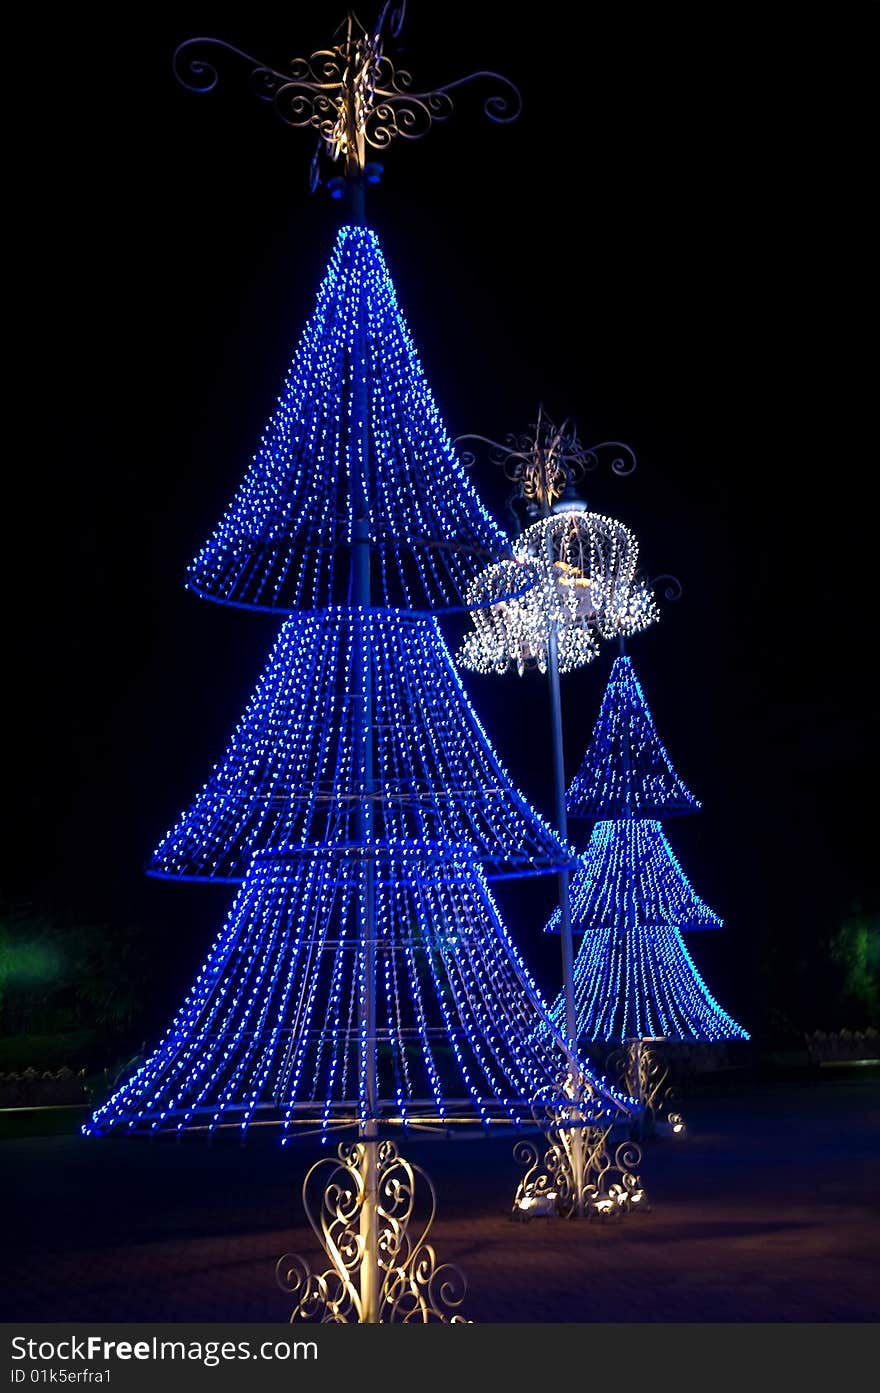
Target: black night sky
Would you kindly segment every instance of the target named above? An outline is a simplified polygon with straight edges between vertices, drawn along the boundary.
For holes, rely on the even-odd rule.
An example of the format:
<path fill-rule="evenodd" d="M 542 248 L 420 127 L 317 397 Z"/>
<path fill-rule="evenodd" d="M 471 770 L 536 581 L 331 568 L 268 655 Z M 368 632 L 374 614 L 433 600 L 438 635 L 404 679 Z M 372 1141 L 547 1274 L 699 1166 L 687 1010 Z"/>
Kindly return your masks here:
<path fill-rule="evenodd" d="M 523 430 L 542 400 L 552 416 L 574 416 L 586 443 L 611 437 L 632 443 L 640 468 L 626 481 L 599 470 L 586 481 L 588 502 L 636 529 L 648 575 L 674 571 L 685 594 L 630 650 L 673 762 L 703 802 L 702 814 L 667 828 L 695 887 L 727 922 L 721 934 L 692 935 L 688 944 L 719 1002 L 759 1035 L 788 1015 L 794 1028 L 845 1025 L 822 1015 L 825 941 L 856 902 L 878 911 L 874 815 L 875 616 L 871 339 L 877 311 L 868 194 L 871 153 L 868 12 L 844 15 L 831 35 L 795 11 L 540 6 L 526 25 L 507 5 L 412 0 L 402 56 L 423 88 L 478 68 L 500 68 L 522 87 L 525 112 L 513 128 L 490 127 L 464 93 L 454 118 L 417 145 L 393 148 L 370 214 L 449 433 Z M 47 61 L 63 74 L 48 106 L 22 105 L 21 258 L 6 273 L 26 293 L 20 339 L 22 444 L 7 454 L 6 607 L 15 640 L 7 670 L 5 896 L 105 923 L 140 923 L 156 946 L 155 1027 L 176 1003 L 226 911 L 231 889 L 154 882 L 141 873 L 151 847 L 207 776 L 257 679 L 278 621 L 197 601 L 181 587 L 185 567 L 231 496 L 269 415 L 329 254 L 340 205 L 305 188 L 313 138 L 285 127 L 247 91 L 245 72 L 230 64 L 221 92 L 198 98 L 176 87 L 169 66 L 175 44 L 195 33 L 217 33 L 276 64 L 330 42 L 342 6 L 319 0 L 304 6 L 175 6 L 173 17 L 123 18 L 53 36 Z M 513 777 L 543 811 L 551 812 L 546 683 L 467 677 L 468 690 Z M 552 878 L 498 891 L 516 941 L 549 994 L 558 984 L 558 943 L 539 934 L 555 893 Z M 564 681 L 567 758 L 572 773 L 589 737 L 612 655 Z M 476 484 L 501 516 L 505 483 L 484 463 Z"/>

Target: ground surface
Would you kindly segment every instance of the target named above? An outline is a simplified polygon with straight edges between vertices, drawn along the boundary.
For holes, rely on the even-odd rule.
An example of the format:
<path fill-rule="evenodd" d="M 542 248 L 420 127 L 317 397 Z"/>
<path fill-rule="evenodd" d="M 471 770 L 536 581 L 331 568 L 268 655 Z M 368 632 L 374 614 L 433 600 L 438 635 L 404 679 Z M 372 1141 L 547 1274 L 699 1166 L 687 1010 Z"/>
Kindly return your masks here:
<path fill-rule="evenodd" d="M 402 1149 L 435 1180 L 440 1205 L 433 1238 L 440 1260 L 460 1263 L 469 1281 L 465 1314 L 480 1322 L 873 1321 L 880 1317 L 880 1080 L 874 1070 L 786 1083 L 743 1083 L 690 1097 L 685 1108 L 691 1130 L 685 1142 L 659 1142 L 647 1148 L 641 1172 L 653 1209 L 613 1225 L 549 1219 L 515 1224 L 506 1215 L 520 1173 L 512 1158 L 510 1136 L 442 1142 L 412 1138 Z M 6 1249 L 0 1282 L 1 1318 L 49 1321 L 286 1320 L 291 1301 L 274 1287 L 274 1261 L 285 1251 L 302 1252 L 316 1266 L 320 1255 L 302 1216 L 301 1177 L 320 1149 L 313 1139 L 286 1151 L 264 1141 L 247 1147 L 58 1137 L 15 1137 L 0 1144 Z"/>

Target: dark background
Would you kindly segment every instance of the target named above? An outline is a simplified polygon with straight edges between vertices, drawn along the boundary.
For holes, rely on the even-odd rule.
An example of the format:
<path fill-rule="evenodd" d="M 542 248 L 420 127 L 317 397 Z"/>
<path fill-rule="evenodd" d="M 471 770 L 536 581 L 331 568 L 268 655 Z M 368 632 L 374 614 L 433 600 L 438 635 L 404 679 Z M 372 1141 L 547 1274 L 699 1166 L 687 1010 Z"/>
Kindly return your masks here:
<path fill-rule="evenodd" d="M 718 1001 L 763 1040 L 846 1024 L 825 1001 L 829 937 L 855 907 L 880 911 L 875 850 L 874 390 L 876 301 L 870 188 L 872 11 L 836 16 L 833 29 L 794 11 L 541 6 L 526 22 L 512 6 L 414 1 L 405 22 L 403 59 L 423 88 L 484 66 L 507 72 L 523 89 L 524 115 L 509 129 L 490 127 L 464 92 L 454 118 L 417 145 L 394 147 L 370 212 L 449 433 L 523 430 L 542 400 L 552 416 L 574 415 L 584 441 L 623 438 L 637 450 L 639 470 L 627 481 L 600 470 L 586 481 L 589 504 L 635 527 L 648 575 L 675 572 L 685 597 L 630 648 L 665 744 L 704 810 L 667 828 L 695 887 L 726 919 L 722 933 L 690 936 L 689 945 Z M 342 7 L 322 1 L 302 7 L 175 5 L 172 16 L 122 14 L 104 29 L 87 18 L 29 39 L 47 77 L 24 73 L 14 219 L 23 249 L 8 265 L 9 292 L 23 298 L 15 355 L 22 372 L 10 409 L 24 429 L 7 459 L 6 835 L 0 888 L 7 904 L 105 924 L 108 938 L 134 925 L 145 944 L 139 1031 L 157 1032 L 181 997 L 229 905 L 231 889 L 149 881 L 141 872 L 149 851 L 207 775 L 252 690 L 278 622 L 200 602 L 182 590 L 183 570 L 234 492 L 272 406 L 329 255 L 340 206 L 305 187 L 312 136 L 286 128 L 246 90 L 246 72 L 230 62 L 220 91 L 199 98 L 176 87 L 169 66 L 175 44 L 196 33 L 216 33 L 274 64 L 329 43 Z M 467 677 L 468 690 L 515 781 L 550 814 L 547 685 L 534 673 L 523 680 Z M 547 879 L 498 891 L 515 938 L 548 994 L 559 984 L 558 943 L 539 934 L 555 893 Z M 612 654 L 563 682 L 569 773 L 588 742 Z M 484 463 L 476 485 L 503 519 L 504 482 Z"/>

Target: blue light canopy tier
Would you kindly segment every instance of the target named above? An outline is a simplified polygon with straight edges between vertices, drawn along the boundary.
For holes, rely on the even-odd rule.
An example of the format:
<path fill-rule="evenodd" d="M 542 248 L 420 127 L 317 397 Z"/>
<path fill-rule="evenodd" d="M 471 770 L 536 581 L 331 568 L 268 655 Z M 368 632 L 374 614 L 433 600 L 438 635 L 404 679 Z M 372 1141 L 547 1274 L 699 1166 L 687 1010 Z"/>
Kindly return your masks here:
<path fill-rule="evenodd" d="M 376 1043 L 378 1120 L 395 1124 L 517 1123 L 531 1118 L 530 1101 L 545 1088 L 565 1103 L 565 1081 L 580 1071 L 586 1081 L 589 1119 L 621 1119 L 636 1106 L 631 1099 L 581 1067 L 548 1023 L 547 1008 L 507 934 L 483 876 L 468 849 L 420 844 L 303 848 L 292 856 L 258 853 L 189 995 L 165 1036 L 143 1065 L 92 1118 L 88 1131 L 172 1131 L 277 1124 L 288 1134 L 303 1126 L 325 1130 L 362 1122 L 370 1115 L 363 1047 L 367 1031 Z M 365 1005 L 366 953 L 371 953 L 376 987 L 372 1031 Z"/>
<path fill-rule="evenodd" d="M 599 822 L 594 829 L 580 865 L 571 882 L 571 922 L 573 931 L 587 933 L 622 925 L 652 929 L 665 926 L 687 929 L 714 929 L 722 927 L 722 920 L 694 893 L 658 821 L 632 819 Z M 547 932 L 559 931 L 560 910 L 556 909 L 545 927 Z"/>
<path fill-rule="evenodd" d="M 392 611 L 339 608 L 287 620 L 256 689 L 221 760 L 191 806 L 159 844 L 148 868 L 151 874 L 186 879 L 241 880 L 255 850 L 282 850 L 306 843 L 358 843 L 365 782 L 356 756 L 358 723 L 366 718 L 373 732 L 375 768 L 370 803 L 374 834 L 380 841 L 430 840 L 471 846 L 490 878 L 544 872 L 572 863 L 574 855 L 511 783 L 469 702 L 435 619 Z M 370 671 L 371 702 L 365 717 L 363 693 L 353 686 L 353 673 Z"/>
<path fill-rule="evenodd" d="M 578 1036 L 583 1041 L 623 1042 L 632 1039 L 661 1038 L 686 1041 L 717 1041 L 749 1038 L 747 1032 L 720 1007 L 707 989 L 676 927 L 629 927 L 596 929 L 584 937 L 573 968 Z M 565 1022 L 565 1005 L 560 995 L 551 1009 L 551 1018 L 560 1029 Z"/>
<path fill-rule="evenodd" d="M 558 639 L 558 669 L 563 674 L 591 662 L 598 654 L 600 638 L 629 637 L 657 621 L 658 611 L 649 586 L 637 576 L 638 544 L 631 530 L 614 519 L 581 510 L 567 510 L 534 523 L 515 541 L 512 561 L 504 559 L 484 569 L 471 583 L 467 592 L 474 628 L 467 636 L 457 659 L 465 668 L 482 673 L 503 673 L 512 665 L 522 674 L 529 666 L 547 672 L 550 635 L 555 632 Z"/>
<path fill-rule="evenodd" d="M 402 317 L 375 233 L 360 226 L 342 227 L 332 257 L 282 391 L 245 478 L 215 530 L 189 568 L 187 586 L 196 593 L 230 605 L 289 613 L 347 603 L 354 517 L 365 517 L 373 565 L 373 603 L 418 611 L 461 608 L 468 583 L 488 562 L 510 553 L 510 543 L 480 501 L 451 444 Z"/>
<path fill-rule="evenodd" d="M 614 662 L 590 744 L 566 795 L 567 813 L 576 817 L 609 819 L 618 817 L 655 818 L 696 812 L 702 806 L 679 777 L 656 730 L 652 715 L 630 658 L 621 654 Z"/>

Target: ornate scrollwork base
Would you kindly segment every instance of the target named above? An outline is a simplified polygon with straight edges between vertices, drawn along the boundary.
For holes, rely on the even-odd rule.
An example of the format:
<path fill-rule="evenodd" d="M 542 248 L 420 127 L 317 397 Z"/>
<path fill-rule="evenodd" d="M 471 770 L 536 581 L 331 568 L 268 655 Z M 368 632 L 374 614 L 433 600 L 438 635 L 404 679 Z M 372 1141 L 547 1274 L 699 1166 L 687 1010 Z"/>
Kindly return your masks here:
<path fill-rule="evenodd" d="M 302 1256 L 286 1254 L 277 1263 L 276 1276 L 281 1289 L 297 1298 L 289 1321 L 315 1321 L 323 1323 L 466 1323 L 460 1312 L 467 1284 L 461 1270 L 450 1264 L 438 1265 L 434 1249 L 427 1241 L 436 1211 L 436 1194 L 429 1176 L 418 1166 L 401 1157 L 391 1140 L 364 1139 L 339 1146 L 336 1157 L 321 1158 L 307 1173 L 303 1186 L 303 1201 L 307 1217 L 332 1265 L 324 1273 L 314 1274 Z M 421 1218 L 415 1219 L 417 1175 L 421 1198 L 427 1198 Z M 375 1165 L 375 1195 L 371 1202 L 370 1166 Z"/>
<path fill-rule="evenodd" d="M 669 1082 L 669 1065 L 654 1041 L 645 1039 L 632 1039 L 608 1058 L 607 1067 L 610 1074 L 617 1077 L 625 1090 L 643 1105 L 637 1125 L 640 1140 L 663 1135 L 682 1136 L 685 1131 L 685 1121 L 678 1108 L 678 1092 Z"/>
<path fill-rule="evenodd" d="M 518 1142 L 514 1149 L 514 1160 L 527 1168 L 515 1193 L 512 1216 L 518 1220 L 539 1217 L 579 1217 L 607 1219 L 650 1207 L 637 1170 L 641 1160 L 641 1148 L 629 1138 L 614 1144 L 615 1116 L 597 1114 L 596 1098 L 584 1096 L 582 1090 L 577 1090 L 570 1106 L 540 1096 L 533 1104 L 533 1116 L 545 1135 L 546 1149 L 528 1140 Z"/>

